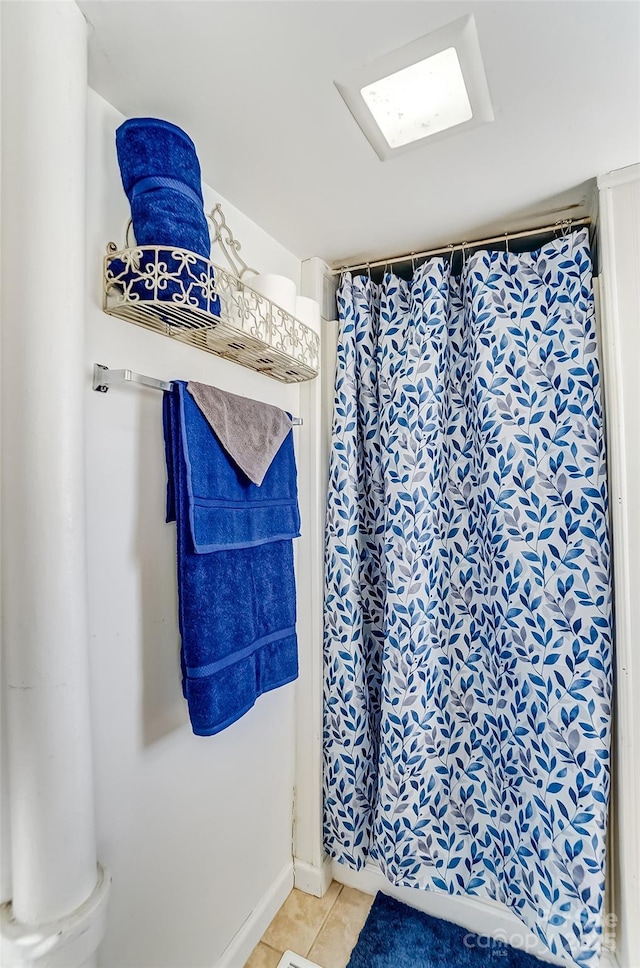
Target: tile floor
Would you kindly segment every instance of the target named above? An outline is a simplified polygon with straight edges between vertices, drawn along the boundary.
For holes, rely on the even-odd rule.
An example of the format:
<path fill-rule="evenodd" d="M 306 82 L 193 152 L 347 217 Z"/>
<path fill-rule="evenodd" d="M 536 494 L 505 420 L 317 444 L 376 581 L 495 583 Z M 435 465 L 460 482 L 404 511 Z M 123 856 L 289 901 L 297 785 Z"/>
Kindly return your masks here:
<path fill-rule="evenodd" d="M 334 881 L 323 898 L 317 898 L 294 889 L 276 915 L 246 964 L 245 968 L 276 968 L 285 950 L 291 950 L 318 964 L 322 968 L 346 968 L 349 957 L 367 917 L 374 898 Z"/>

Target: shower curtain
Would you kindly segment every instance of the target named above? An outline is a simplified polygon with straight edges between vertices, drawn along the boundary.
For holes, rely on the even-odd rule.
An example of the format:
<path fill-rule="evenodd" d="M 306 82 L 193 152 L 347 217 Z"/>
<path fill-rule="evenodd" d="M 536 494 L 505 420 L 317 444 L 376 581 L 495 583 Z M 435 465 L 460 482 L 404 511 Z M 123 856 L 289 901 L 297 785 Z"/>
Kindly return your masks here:
<path fill-rule="evenodd" d="M 608 801 L 612 639 L 605 451 L 588 235 L 585 229 L 524 255 L 478 250 L 455 278 L 446 260 L 436 258 L 419 267 L 409 283 L 389 273 L 379 285 L 366 276 L 344 275 L 338 295 L 340 327 L 326 531 L 324 772 L 326 849 L 340 861 L 358 869 L 372 857 L 393 884 L 494 898 L 510 907 L 553 951 L 587 967 L 597 964 L 601 938 L 606 813 Z"/>

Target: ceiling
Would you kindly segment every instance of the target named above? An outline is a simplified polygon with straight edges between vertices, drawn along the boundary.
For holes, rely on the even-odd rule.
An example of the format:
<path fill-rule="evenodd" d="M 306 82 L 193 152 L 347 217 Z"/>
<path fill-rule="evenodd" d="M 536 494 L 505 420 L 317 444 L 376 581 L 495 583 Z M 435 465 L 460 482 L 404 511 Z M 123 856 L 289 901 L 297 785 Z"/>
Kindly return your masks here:
<path fill-rule="evenodd" d="M 594 175 L 640 161 L 640 4 L 623 0 L 474 2 L 406 0 L 260 0 L 108 0 L 78 0 L 92 27 L 90 45 L 90 85 L 127 116 L 160 116 L 183 126 L 197 144 L 204 180 L 302 259 L 316 254 L 334 264 L 372 259 L 554 221 L 566 212 L 585 214 L 591 202 Z M 382 163 L 355 123 L 333 83 L 361 65 L 471 12 L 475 19 L 496 121 L 420 147 Z"/>

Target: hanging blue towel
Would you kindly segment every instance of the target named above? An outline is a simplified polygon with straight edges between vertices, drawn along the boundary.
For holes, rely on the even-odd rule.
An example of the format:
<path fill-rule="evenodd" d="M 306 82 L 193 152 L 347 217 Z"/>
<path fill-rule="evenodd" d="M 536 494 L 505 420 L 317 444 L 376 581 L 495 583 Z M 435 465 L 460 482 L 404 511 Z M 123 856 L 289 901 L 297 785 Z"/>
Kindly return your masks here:
<path fill-rule="evenodd" d="M 211 735 L 231 724 L 251 708 L 259 695 L 295 679 L 298 673 L 295 587 L 292 538 L 299 536 L 296 472 L 292 433 L 286 438 L 259 488 L 249 480 L 228 456 L 182 381 L 164 395 L 164 426 L 168 476 L 167 521 L 176 520 L 180 633 L 183 686 L 193 730 L 198 735 Z"/>
<path fill-rule="evenodd" d="M 211 299 L 211 293 L 203 283 L 207 275 L 207 266 L 198 259 L 188 265 L 171 253 L 174 248 L 184 249 L 205 259 L 209 259 L 211 244 L 207 221 L 204 213 L 200 167 L 194 143 L 182 129 L 164 120 L 152 118 L 133 118 L 124 122 L 116 131 L 116 145 L 123 185 L 130 203 L 136 243 L 141 246 L 167 246 L 156 258 L 173 278 L 164 279 L 161 287 L 154 286 L 155 275 L 152 257 L 146 253 L 142 261 L 142 271 L 149 273 L 148 286 L 135 281 L 132 290 L 140 300 L 156 299 L 173 302 L 187 298 L 193 305 L 219 316 L 220 307 L 218 298 Z M 125 267 L 118 264 L 112 268 L 120 273 Z"/>

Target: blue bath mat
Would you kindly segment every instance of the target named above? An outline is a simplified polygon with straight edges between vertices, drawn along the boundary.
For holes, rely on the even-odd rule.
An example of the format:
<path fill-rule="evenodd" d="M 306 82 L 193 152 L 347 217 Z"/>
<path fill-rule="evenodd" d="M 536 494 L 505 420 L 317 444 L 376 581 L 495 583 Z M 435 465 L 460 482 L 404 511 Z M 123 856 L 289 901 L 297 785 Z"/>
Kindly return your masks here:
<path fill-rule="evenodd" d="M 485 937 L 481 937 L 459 926 L 416 910 L 382 893 L 378 893 L 346 968 L 540 968 L 549 965 L 525 952 Z"/>

